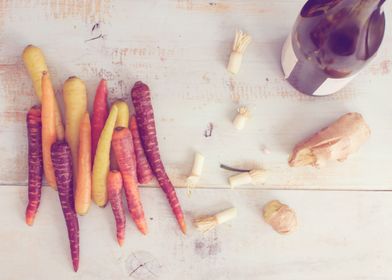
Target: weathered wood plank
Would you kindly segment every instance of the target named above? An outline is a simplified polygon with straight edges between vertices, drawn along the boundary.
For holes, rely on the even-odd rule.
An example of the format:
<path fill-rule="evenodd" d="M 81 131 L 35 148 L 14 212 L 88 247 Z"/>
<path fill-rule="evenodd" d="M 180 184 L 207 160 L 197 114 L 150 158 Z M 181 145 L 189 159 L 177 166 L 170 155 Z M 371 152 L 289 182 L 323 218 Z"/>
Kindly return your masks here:
<path fill-rule="evenodd" d="M 81 256 L 80 271 L 76 274 L 72 271 L 66 230 L 56 192 L 48 188 L 43 191 L 42 204 L 35 223 L 31 228 L 24 224 L 24 212 L 27 194 L 24 187 L 3 187 L 0 191 L 0 221 L 3 226 L 0 231 L 0 259 L 2 279 L 109 279 L 283 279 L 390 279 L 392 256 L 392 225 L 389 221 L 392 214 L 392 192 L 342 192 L 324 191 L 198 190 L 188 199 L 185 190 L 179 190 L 179 196 L 188 220 L 188 233 L 185 237 L 180 232 L 162 192 L 155 188 L 141 189 L 141 195 L 149 227 L 149 235 L 142 236 L 128 217 L 125 245 L 119 249 L 115 239 L 114 222 L 110 208 L 101 209 L 93 205 L 88 215 L 79 219 L 81 231 Z M 271 199 L 278 199 L 290 205 L 297 212 L 299 227 L 292 234 L 285 236 L 276 233 L 261 219 L 262 206 Z M 213 213 L 234 205 L 238 210 L 238 218 L 204 235 L 196 231 L 190 224 L 190 219 L 195 216 Z M 137 267 L 145 262 L 145 267 Z"/>
<path fill-rule="evenodd" d="M 24 46 L 29 43 L 37 44 L 44 50 L 60 100 L 62 83 L 69 75 L 78 75 L 86 81 L 89 93 L 90 106 L 98 80 L 103 76 L 109 80 L 112 100 L 118 96 L 129 100 L 130 86 L 140 78 L 151 85 L 163 158 L 176 185 L 182 186 L 191 164 L 193 151 L 198 150 L 205 154 L 207 161 L 201 184 L 206 187 L 226 187 L 228 174 L 217 167 L 221 162 L 242 167 L 260 165 L 272 171 L 265 188 L 389 189 L 392 185 L 392 174 L 389 170 L 392 165 L 391 149 L 392 137 L 392 106 L 390 100 L 392 58 L 388 50 L 392 48 L 392 32 L 387 32 L 379 55 L 364 73 L 340 93 L 324 98 L 310 98 L 297 93 L 283 80 L 279 62 L 280 47 L 302 5 L 302 1 L 216 1 L 212 2 L 197 0 L 157 1 L 118 1 L 100 0 L 68 1 L 52 0 L 48 1 L 28 0 L 18 1 L 0 0 L 0 136 L 2 140 L 0 151 L 4 163 L 0 169 L 0 184 L 26 184 L 26 149 L 24 114 L 36 100 L 32 92 L 32 86 L 23 67 L 20 56 Z M 364 114 L 373 131 L 371 139 L 360 152 L 342 164 L 333 164 L 322 170 L 309 168 L 287 169 L 287 157 L 294 144 L 347 111 L 358 111 Z M 240 26 L 255 38 L 245 55 L 243 66 L 239 75 L 232 78 L 224 69 L 230 50 L 234 32 Z M 234 130 L 230 122 L 239 103 L 251 106 L 253 117 L 244 131 L 239 133 Z M 211 138 L 204 138 L 203 132 L 211 121 L 215 128 Z M 260 149 L 265 144 L 272 152 L 265 156 Z M 388 0 L 386 11 L 391 12 L 391 4 Z M 87 41 L 102 34 L 103 38 Z"/>

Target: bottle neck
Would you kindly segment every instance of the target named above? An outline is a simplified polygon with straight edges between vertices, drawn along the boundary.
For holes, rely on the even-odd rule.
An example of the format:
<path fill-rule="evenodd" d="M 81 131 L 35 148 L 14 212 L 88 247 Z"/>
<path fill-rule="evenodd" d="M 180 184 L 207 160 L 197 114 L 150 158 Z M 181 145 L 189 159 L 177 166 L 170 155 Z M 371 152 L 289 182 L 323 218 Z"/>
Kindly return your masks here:
<path fill-rule="evenodd" d="M 354 15 L 362 22 L 367 21 L 370 16 L 375 10 L 380 9 L 383 4 L 384 4 L 385 0 L 359 0 L 353 7 L 351 13 L 352 11 L 352 15 Z"/>

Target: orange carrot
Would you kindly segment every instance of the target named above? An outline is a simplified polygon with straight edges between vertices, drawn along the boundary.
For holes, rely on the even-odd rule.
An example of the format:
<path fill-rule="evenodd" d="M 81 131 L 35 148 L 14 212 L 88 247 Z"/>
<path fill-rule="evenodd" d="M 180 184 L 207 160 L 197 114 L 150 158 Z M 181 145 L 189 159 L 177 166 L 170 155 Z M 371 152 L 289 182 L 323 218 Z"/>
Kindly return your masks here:
<path fill-rule="evenodd" d="M 75 206 L 76 212 L 80 215 L 86 214 L 89 208 L 91 200 L 91 131 L 90 120 L 88 112 L 86 112 L 83 117 L 80 124 L 79 140 L 78 161 L 78 167 L 76 188 L 75 199 Z"/>
<path fill-rule="evenodd" d="M 92 150 L 91 152 L 92 160 L 94 160 L 97 147 L 99 139 L 109 113 L 108 112 L 107 98 L 108 94 L 107 85 L 106 80 L 102 79 L 99 84 L 97 89 L 94 101 L 92 119 L 92 123 L 91 146 Z"/>
<path fill-rule="evenodd" d="M 147 225 L 144 217 L 144 213 L 140 198 L 137 182 L 136 167 L 136 162 L 133 145 L 131 131 L 127 128 L 119 127 L 114 130 L 112 141 L 112 145 L 122 177 L 123 177 L 125 193 L 129 211 L 135 223 L 138 228 L 143 234 L 147 234 Z"/>
<path fill-rule="evenodd" d="M 137 123 L 135 115 L 132 115 L 130 122 L 130 128 L 132 135 L 132 136 L 135 152 L 137 168 L 137 174 L 138 182 L 141 184 L 146 184 L 150 182 L 153 178 L 153 173 L 145 155 L 138 130 Z"/>
<path fill-rule="evenodd" d="M 43 157 L 44 171 L 47 183 L 56 190 L 56 180 L 52 161 L 51 154 L 51 148 L 52 144 L 56 142 L 56 132 L 55 109 L 55 97 L 53 89 L 47 72 L 43 72 L 42 77 L 42 111 L 41 115 L 42 123 L 42 145 Z"/>
<path fill-rule="evenodd" d="M 186 229 L 186 225 L 183 213 L 173 185 L 172 184 L 166 172 L 160 155 L 156 131 L 153 108 L 151 103 L 151 99 L 149 87 L 140 81 L 135 83 L 134 87 L 132 88 L 131 95 L 133 103 L 135 108 L 137 123 L 144 150 L 149 163 L 159 184 L 166 195 L 173 212 L 182 231 L 185 235 Z"/>
<path fill-rule="evenodd" d="M 28 203 L 25 216 L 26 224 L 33 225 L 34 219 L 39 207 L 41 195 L 42 183 L 43 164 L 42 155 L 42 142 L 41 135 L 42 131 L 41 114 L 41 110 L 40 106 L 33 106 L 29 111 L 26 119 L 28 131 L 28 199 Z"/>
<path fill-rule="evenodd" d="M 115 218 L 117 235 L 117 239 L 120 246 L 123 244 L 125 237 L 125 226 L 126 222 L 125 213 L 122 202 L 122 186 L 123 184 L 121 174 L 119 171 L 115 170 L 116 171 L 110 171 L 108 177 L 108 196 L 112 209 Z"/>
<path fill-rule="evenodd" d="M 128 127 L 129 123 L 129 110 L 128 105 L 124 100 L 118 99 L 112 105 L 112 106 L 116 106 L 118 109 L 118 113 L 116 121 L 115 127 Z M 110 166 L 111 170 L 119 170 L 118 166 L 117 161 L 114 154 L 113 148 L 111 146 L 110 155 Z"/>

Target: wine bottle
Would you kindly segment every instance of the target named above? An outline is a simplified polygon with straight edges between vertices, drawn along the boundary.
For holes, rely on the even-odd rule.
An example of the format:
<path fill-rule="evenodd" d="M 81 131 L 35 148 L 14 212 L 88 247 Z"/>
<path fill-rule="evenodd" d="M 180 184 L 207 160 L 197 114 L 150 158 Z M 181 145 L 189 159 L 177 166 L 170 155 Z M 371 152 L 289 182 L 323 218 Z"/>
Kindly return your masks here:
<path fill-rule="evenodd" d="M 323 96 L 337 92 L 356 76 L 359 71 L 375 56 L 383 40 L 385 28 L 385 15 L 382 9 L 385 0 L 308 0 L 302 9 L 291 33 L 283 46 L 281 62 L 285 77 L 292 86 L 302 93 L 314 96 Z"/>

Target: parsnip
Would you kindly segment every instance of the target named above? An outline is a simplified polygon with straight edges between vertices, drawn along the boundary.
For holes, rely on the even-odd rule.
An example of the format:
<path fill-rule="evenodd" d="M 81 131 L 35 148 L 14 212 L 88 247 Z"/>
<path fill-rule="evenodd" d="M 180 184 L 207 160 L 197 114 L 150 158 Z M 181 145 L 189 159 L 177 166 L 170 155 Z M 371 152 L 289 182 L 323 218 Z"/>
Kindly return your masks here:
<path fill-rule="evenodd" d="M 66 140 L 70 147 L 72 153 L 73 165 L 73 177 L 77 179 L 78 161 L 78 151 L 80 128 L 80 124 L 82 120 L 83 116 L 87 110 L 87 97 L 86 88 L 84 82 L 80 79 L 76 77 L 70 77 L 65 81 L 63 88 L 63 94 L 65 107 L 66 129 Z M 74 184 L 76 184 L 76 180 L 74 180 Z"/>
<path fill-rule="evenodd" d="M 28 45 L 24 50 L 22 55 L 25 66 L 32 80 L 35 92 L 40 101 L 42 97 L 42 84 L 41 79 L 43 71 L 44 72 L 48 73 L 48 68 L 43 54 L 41 50 L 37 47 L 33 45 Z M 64 127 L 62 121 L 61 113 L 56 99 L 54 102 L 55 118 L 56 130 L 57 140 L 64 140 Z"/>

